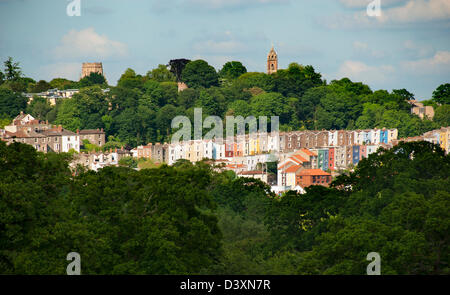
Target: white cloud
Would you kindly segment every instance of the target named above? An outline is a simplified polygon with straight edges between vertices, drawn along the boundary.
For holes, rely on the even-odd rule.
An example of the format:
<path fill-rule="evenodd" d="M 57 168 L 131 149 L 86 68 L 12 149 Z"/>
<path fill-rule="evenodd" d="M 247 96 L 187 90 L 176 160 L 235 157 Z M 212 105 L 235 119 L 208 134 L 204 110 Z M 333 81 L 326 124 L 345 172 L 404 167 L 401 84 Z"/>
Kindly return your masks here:
<path fill-rule="evenodd" d="M 354 81 L 361 81 L 365 83 L 376 83 L 385 82 L 390 80 L 390 75 L 395 71 L 393 66 L 389 65 L 373 66 L 369 66 L 362 62 L 348 60 L 343 63 L 339 69 L 338 74 L 339 78 L 347 77 Z"/>
<path fill-rule="evenodd" d="M 127 55 L 127 46 L 123 43 L 117 41 L 111 40 L 105 35 L 100 35 L 92 28 L 88 28 L 80 31 L 72 30 L 62 37 L 60 45 L 53 50 L 56 58 L 67 60 L 68 59 L 87 58 L 103 60 L 109 57 L 118 57 Z"/>
<path fill-rule="evenodd" d="M 450 74 L 450 51 L 438 51 L 433 57 L 429 58 L 420 59 L 415 61 L 406 61 L 402 63 L 404 70 L 412 74 L 418 75 L 443 74 Z"/>
<path fill-rule="evenodd" d="M 380 21 L 385 22 L 389 21 L 392 22 L 401 22 L 405 23 L 412 22 L 422 22 L 449 19 L 450 17 L 450 0 L 409 0 L 405 5 L 397 7 L 392 8 L 385 11 L 380 18 Z"/>
<path fill-rule="evenodd" d="M 341 0 L 341 2 L 346 2 L 350 8 L 360 8 L 357 12 L 351 13 L 343 13 L 328 17 L 322 21 L 326 26 L 333 29 L 338 28 L 373 27 L 398 24 L 425 23 L 440 21 L 446 21 L 450 20 L 450 0 L 410 0 L 397 6 L 390 7 L 382 1 L 381 10 L 381 16 L 377 17 L 371 17 L 367 15 L 366 9 L 367 5 L 361 6 L 356 5 L 363 2 L 356 0 Z"/>
<path fill-rule="evenodd" d="M 364 8 L 368 6 L 368 4 L 372 2 L 374 0 L 339 0 L 344 6 L 352 8 Z M 401 3 L 401 2 L 405 2 L 407 0 L 381 0 L 381 4 L 384 8 L 385 7 Z"/>

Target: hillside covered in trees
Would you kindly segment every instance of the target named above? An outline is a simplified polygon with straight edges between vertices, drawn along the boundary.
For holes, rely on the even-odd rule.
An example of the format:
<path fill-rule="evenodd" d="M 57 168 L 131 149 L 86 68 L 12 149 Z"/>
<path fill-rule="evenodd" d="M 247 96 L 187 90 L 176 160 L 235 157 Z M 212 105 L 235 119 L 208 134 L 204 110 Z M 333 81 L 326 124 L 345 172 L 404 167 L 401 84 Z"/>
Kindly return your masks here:
<path fill-rule="evenodd" d="M 450 84 L 444 84 L 438 87 L 430 100 L 425 101 L 425 105 L 435 106 L 435 121 L 423 120 L 411 113 L 407 101 L 415 96 L 404 88 L 390 92 L 383 90 L 374 91 L 364 84 L 344 78 L 327 83 L 313 67 L 292 63 L 288 67 L 270 75 L 264 73 L 250 72 L 239 62 L 227 62 L 219 72 L 203 60 L 190 61 L 184 60 L 183 66 L 168 68 L 162 65 L 143 76 L 128 68 L 114 87 L 108 85 L 104 77 L 94 73 L 78 81 L 56 78 L 49 82 L 39 81 L 23 77 L 19 64 L 8 58 L 0 77 L 0 127 L 6 124 L 22 110 L 39 119 L 58 124 L 69 130 L 103 128 L 111 142 L 133 147 L 143 143 L 169 141 L 173 130 L 169 127 L 174 116 L 183 115 L 193 119 L 194 108 L 202 107 L 203 116 L 214 115 L 223 118 L 227 115 L 258 116 L 279 116 L 281 130 L 359 129 L 370 128 L 398 128 L 400 137 L 416 136 L 433 129 L 450 125 Z M 29 105 L 22 93 L 44 91 L 50 88 L 68 89 L 77 87 L 81 91 L 70 99 L 62 99 L 53 107 L 46 99 L 35 97 Z M 178 93 L 177 81 L 184 81 L 189 88 Z"/>
<path fill-rule="evenodd" d="M 381 257 L 381 274 L 450 274 L 449 257 L 450 158 L 440 147 L 427 142 L 402 143 L 390 150 L 380 150 L 361 161 L 353 173 L 341 176 L 334 181 L 331 188 L 309 186 L 303 196 L 290 191 L 281 197 L 274 195 L 264 183 L 254 179 L 236 178 L 232 171 L 217 172 L 202 161 L 194 165 L 187 161 L 180 161 L 172 167 L 166 166 L 138 171 L 123 167 L 107 167 L 97 172 L 79 170 L 74 174 L 68 169 L 69 154 L 39 153 L 31 146 L 19 143 L 8 145 L 0 141 L 0 274 L 65 274 L 67 264 L 66 255 L 70 252 L 80 252 L 82 274 L 365 274 L 367 265 L 366 257 L 369 252 L 378 252 Z"/>

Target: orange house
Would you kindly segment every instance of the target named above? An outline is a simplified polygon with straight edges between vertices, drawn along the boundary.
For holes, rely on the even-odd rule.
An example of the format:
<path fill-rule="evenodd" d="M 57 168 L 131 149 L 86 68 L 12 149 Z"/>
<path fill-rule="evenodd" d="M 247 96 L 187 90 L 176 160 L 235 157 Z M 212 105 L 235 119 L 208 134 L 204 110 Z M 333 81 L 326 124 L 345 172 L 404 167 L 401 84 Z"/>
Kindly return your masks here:
<path fill-rule="evenodd" d="M 300 185 L 303 188 L 307 187 L 311 185 L 320 185 L 328 187 L 331 182 L 332 178 L 330 173 L 326 172 L 321 169 L 307 169 L 300 171 L 296 176 L 296 185 Z"/>

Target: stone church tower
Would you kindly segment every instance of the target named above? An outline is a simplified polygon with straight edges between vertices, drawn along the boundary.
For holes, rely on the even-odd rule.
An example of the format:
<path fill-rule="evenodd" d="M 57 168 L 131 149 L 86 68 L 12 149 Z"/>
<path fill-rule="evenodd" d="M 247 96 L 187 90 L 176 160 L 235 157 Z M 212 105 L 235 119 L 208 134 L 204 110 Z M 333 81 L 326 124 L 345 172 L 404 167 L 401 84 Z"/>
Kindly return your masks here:
<path fill-rule="evenodd" d="M 277 72 L 278 68 L 278 59 L 277 54 L 274 49 L 273 44 L 272 47 L 268 55 L 267 60 L 267 74 L 271 74 Z"/>
<path fill-rule="evenodd" d="M 82 66 L 82 73 L 81 78 L 83 78 L 90 75 L 93 72 L 99 73 L 99 74 L 103 75 L 103 69 L 101 61 L 100 63 L 83 63 Z"/>

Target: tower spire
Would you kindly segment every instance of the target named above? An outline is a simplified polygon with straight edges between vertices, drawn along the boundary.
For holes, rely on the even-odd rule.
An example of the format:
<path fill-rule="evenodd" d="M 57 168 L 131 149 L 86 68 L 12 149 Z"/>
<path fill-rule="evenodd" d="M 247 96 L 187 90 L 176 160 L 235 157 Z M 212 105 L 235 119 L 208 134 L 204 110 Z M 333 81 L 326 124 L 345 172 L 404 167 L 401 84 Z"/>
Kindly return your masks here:
<path fill-rule="evenodd" d="M 278 66 L 278 57 L 276 52 L 275 52 L 273 43 L 272 41 L 272 46 L 267 58 L 267 73 L 270 74 L 277 72 Z"/>

